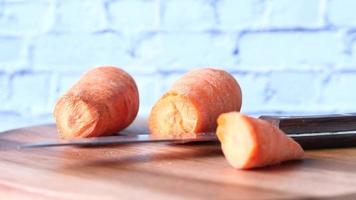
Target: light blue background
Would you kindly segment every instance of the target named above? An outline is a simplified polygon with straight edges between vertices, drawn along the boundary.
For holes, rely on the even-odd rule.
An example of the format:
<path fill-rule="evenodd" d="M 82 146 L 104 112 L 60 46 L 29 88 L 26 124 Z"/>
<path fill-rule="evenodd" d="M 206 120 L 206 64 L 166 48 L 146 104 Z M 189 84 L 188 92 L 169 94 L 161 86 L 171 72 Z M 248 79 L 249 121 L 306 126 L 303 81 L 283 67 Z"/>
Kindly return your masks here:
<path fill-rule="evenodd" d="M 133 75 L 139 87 L 141 98 L 140 115 L 146 115 L 156 100 L 177 78 L 190 69 L 203 66 L 216 66 L 232 72 L 240 83 L 243 90 L 243 111 L 252 114 L 280 112 L 289 114 L 347 112 L 356 112 L 356 0 L 116 0 L 0 0 L 0 130 L 52 121 L 51 114 L 56 98 L 80 77 L 82 73 L 93 66 L 107 64 L 119 66 Z"/>

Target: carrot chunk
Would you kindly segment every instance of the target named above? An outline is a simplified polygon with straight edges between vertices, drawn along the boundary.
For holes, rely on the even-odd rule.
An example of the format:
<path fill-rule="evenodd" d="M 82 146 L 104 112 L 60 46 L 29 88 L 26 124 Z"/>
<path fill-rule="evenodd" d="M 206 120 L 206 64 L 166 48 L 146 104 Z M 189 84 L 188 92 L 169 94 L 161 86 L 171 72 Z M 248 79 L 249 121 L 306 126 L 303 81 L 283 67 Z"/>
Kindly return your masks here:
<path fill-rule="evenodd" d="M 215 130 L 217 125 L 216 121 L 218 116 L 224 112 L 235 111 L 240 111 L 242 100 L 240 87 L 236 80 L 228 73 L 222 70 L 210 68 L 204 68 L 202 69 L 192 70 L 175 82 L 168 92 L 163 95 L 152 108 L 149 118 L 149 128 L 152 134 L 161 135 L 181 135 L 189 133 L 196 133 Z"/>
<path fill-rule="evenodd" d="M 135 118 L 138 112 L 139 104 L 138 90 L 134 79 L 127 73 L 121 69 L 109 66 L 98 67 L 88 71 L 72 88 L 60 97 L 56 104 L 54 111 L 54 116 L 60 137 L 64 139 L 89 137 L 109 135 L 126 128 Z"/>
<path fill-rule="evenodd" d="M 237 112 L 231 112 L 220 115 L 218 119 L 217 135 L 220 141 L 223 152 L 227 160 L 234 168 L 243 169 L 248 169 L 261 167 L 280 163 L 287 160 L 302 159 L 304 152 L 301 146 L 288 136 L 281 130 L 267 121 L 250 117 Z"/>

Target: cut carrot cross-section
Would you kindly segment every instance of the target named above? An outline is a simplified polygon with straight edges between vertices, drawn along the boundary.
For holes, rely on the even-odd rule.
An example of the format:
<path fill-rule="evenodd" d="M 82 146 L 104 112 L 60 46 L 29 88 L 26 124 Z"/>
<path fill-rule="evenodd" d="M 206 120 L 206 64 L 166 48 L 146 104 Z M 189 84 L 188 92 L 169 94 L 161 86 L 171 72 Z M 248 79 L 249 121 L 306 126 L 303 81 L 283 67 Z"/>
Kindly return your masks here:
<path fill-rule="evenodd" d="M 152 134 L 161 135 L 181 135 L 187 133 L 196 133 L 215 130 L 217 125 L 216 121 L 218 116 L 223 113 L 233 111 L 240 111 L 242 99 L 240 87 L 236 80 L 228 73 L 222 70 L 206 68 L 190 71 L 174 83 L 168 92 L 159 99 L 152 109 L 149 118 L 149 127 Z"/>
<path fill-rule="evenodd" d="M 135 118 L 138 112 L 139 104 L 138 90 L 134 80 L 127 72 L 115 67 L 98 67 L 87 72 L 72 88 L 59 98 L 55 107 L 54 114 L 58 131 L 59 131 L 60 137 L 65 139 L 109 135 L 126 128 Z"/>
<path fill-rule="evenodd" d="M 228 161 L 234 168 L 247 169 L 261 167 L 280 163 L 284 161 L 298 159 L 303 157 L 304 152 L 300 145 L 290 138 L 278 128 L 267 121 L 250 117 L 237 112 L 231 112 L 220 115 L 218 119 L 217 135 L 221 143 L 222 149 L 225 156 Z"/>

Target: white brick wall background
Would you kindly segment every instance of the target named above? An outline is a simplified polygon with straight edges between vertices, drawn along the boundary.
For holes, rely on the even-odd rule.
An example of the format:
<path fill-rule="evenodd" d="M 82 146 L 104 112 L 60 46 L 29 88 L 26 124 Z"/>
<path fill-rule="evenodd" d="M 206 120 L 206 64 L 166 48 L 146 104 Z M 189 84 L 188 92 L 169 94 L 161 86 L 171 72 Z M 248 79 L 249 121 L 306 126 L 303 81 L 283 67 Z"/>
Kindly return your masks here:
<path fill-rule="evenodd" d="M 33 124 L 51 122 L 51 114 L 56 98 L 73 84 L 83 72 L 94 66 L 107 64 L 119 66 L 129 72 L 136 80 L 139 87 L 141 100 L 140 115 L 147 115 L 151 107 L 160 95 L 180 76 L 186 71 L 201 66 L 214 66 L 222 68 L 234 74 L 242 86 L 244 99 L 243 111 L 254 114 L 265 113 L 313 113 L 356 112 L 355 89 L 356 82 L 356 1 L 351 0 L 174 0 L 5 0 L 0 0 L 0 130 Z"/>

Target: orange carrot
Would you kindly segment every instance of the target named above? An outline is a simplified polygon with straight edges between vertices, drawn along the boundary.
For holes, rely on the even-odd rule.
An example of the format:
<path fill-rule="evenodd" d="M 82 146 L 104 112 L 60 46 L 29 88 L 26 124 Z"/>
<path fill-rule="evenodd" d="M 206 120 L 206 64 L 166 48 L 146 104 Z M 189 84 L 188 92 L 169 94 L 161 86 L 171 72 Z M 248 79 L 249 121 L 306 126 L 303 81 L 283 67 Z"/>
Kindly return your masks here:
<path fill-rule="evenodd" d="M 68 91 L 64 95 L 60 97 L 56 104 L 54 111 L 54 115 L 56 122 L 60 137 L 65 139 L 76 138 L 91 137 L 109 135 L 126 128 L 135 118 L 138 111 L 139 103 L 138 90 L 134 80 L 130 75 L 121 69 L 115 67 L 105 66 L 95 68 L 89 71 Z"/>
<path fill-rule="evenodd" d="M 216 129 L 216 121 L 218 116 L 223 113 L 231 111 L 240 111 L 242 99 L 240 86 L 234 78 L 228 73 L 222 70 L 207 68 L 195 70 L 189 72 L 175 82 L 168 92 L 163 95 L 154 106 L 151 111 L 149 118 L 149 128 L 152 134 L 159 135 L 180 135 L 190 133 L 196 133 L 208 131 L 212 131 Z"/>
<path fill-rule="evenodd" d="M 217 135 L 221 143 L 222 149 L 225 156 L 228 161 L 234 168 L 247 169 L 261 167 L 280 163 L 288 160 L 299 159 L 303 157 L 304 152 L 301 146 L 275 126 L 264 120 L 254 118 L 235 112 L 229 112 L 231 113 L 226 113 L 219 116 L 218 121 Z"/>

